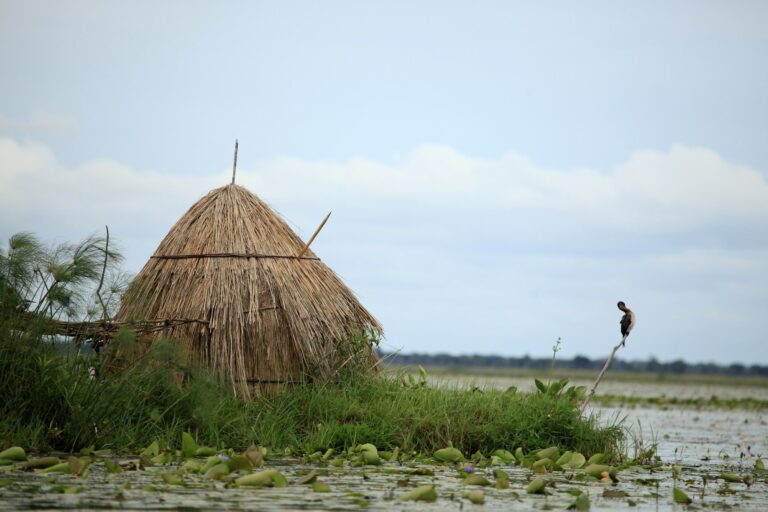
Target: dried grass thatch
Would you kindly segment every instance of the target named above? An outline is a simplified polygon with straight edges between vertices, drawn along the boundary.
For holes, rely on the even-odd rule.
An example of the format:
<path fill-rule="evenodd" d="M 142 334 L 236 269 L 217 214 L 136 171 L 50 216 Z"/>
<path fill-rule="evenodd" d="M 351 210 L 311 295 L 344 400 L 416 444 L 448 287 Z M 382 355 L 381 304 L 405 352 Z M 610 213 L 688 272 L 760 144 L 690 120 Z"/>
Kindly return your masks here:
<path fill-rule="evenodd" d="M 168 333 L 201 363 L 230 375 L 237 390 L 247 396 L 278 383 L 294 381 L 309 373 L 328 373 L 343 344 L 366 330 L 381 333 L 381 327 L 334 272 L 310 250 L 300 259 L 295 257 L 304 246 L 303 242 L 273 210 L 243 187 L 232 184 L 212 191 L 196 203 L 178 220 L 141 271 L 124 299 L 116 320 L 153 320 L 196 319 L 202 322 L 177 325 Z"/>

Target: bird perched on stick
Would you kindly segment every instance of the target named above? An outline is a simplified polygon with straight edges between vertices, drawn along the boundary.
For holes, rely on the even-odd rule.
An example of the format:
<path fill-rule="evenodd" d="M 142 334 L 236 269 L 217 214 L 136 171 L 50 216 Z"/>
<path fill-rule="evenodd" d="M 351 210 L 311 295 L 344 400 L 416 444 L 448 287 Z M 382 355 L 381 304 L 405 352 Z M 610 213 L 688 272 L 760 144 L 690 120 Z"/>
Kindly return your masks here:
<path fill-rule="evenodd" d="M 620 322 L 621 332 L 623 337 L 621 345 L 624 346 L 627 337 L 635 325 L 636 321 L 636 317 L 634 313 L 627 307 L 623 301 L 618 301 L 617 306 L 624 314 Z"/>

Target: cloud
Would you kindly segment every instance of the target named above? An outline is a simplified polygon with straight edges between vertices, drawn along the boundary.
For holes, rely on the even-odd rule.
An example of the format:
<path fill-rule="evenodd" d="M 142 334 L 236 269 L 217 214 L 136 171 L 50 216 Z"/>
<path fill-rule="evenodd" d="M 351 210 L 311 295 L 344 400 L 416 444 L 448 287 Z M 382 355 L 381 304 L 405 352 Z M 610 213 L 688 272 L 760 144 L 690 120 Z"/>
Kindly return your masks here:
<path fill-rule="evenodd" d="M 19 121 L 13 120 L 0 116 L 0 134 L 7 134 L 35 136 L 44 136 L 48 135 L 59 136 L 72 135 L 78 133 L 80 129 L 80 125 L 76 118 L 60 115 L 39 109 L 32 112 L 28 120 L 24 121 Z"/>
<path fill-rule="evenodd" d="M 638 150 L 614 169 L 547 169 L 514 152 L 497 159 L 477 159 L 441 145 L 423 145 L 384 162 L 359 157 L 343 162 L 315 162 L 284 158 L 238 170 L 238 181 L 283 213 L 300 235 L 307 239 L 327 211 L 334 210 L 331 221 L 314 244 L 315 251 L 344 278 L 385 325 L 390 343 L 412 350 L 544 355 L 558 335 L 565 339 L 564 354 L 600 356 L 615 339 L 618 317 L 615 301 L 623 298 L 638 312 L 639 320 L 628 357 L 647 357 L 732 360 L 768 362 L 760 323 L 768 298 L 768 184 L 760 171 L 726 161 L 712 150 L 675 146 L 666 151 Z M 73 167 L 62 166 L 46 146 L 0 137 L 0 238 L 21 230 L 30 230 L 49 240 L 74 240 L 109 225 L 112 235 L 123 242 L 130 270 L 138 270 L 179 216 L 206 191 L 229 182 L 229 170 L 222 169 L 205 178 L 133 169 L 112 160 L 95 160 Z"/>

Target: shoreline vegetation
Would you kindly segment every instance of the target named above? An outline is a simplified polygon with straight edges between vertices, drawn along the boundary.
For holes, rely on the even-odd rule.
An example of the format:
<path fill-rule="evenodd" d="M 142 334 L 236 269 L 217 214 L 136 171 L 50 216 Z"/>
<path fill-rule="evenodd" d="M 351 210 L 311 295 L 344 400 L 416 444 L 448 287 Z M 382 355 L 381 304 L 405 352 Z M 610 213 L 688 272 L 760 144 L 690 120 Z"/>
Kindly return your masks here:
<path fill-rule="evenodd" d="M 170 448 L 187 431 L 200 443 L 211 447 L 244 448 L 252 444 L 303 454 L 329 449 L 346 450 L 368 442 L 383 450 L 428 454 L 450 446 L 466 453 L 490 453 L 497 449 L 530 451 L 554 446 L 588 455 L 603 453 L 620 460 L 625 433 L 621 425 L 600 426 L 595 417 L 583 417 L 578 408 L 584 389 L 566 385 L 565 381 L 543 384 L 533 393 L 462 387 L 429 387 L 425 372 L 417 380 L 403 372 L 393 375 L 371 369 L 370 350 L 379 340 L 364 336 L 351 340 L 343 361 L 331 371 L 248 401 L 235 394 L 228 375 L 198 366 L 174 340 L 160 338 L 151 343 L 128 327 L 110 335 L 93 333 L 84 339 L 50 335 L 52 321 L 111 322 L 130 281 L 118 268 L 121 257 L 107 231 L 105 238 L 93 236 L 78 244 L 62 244 L 48 249 L 28 232 L 11 237 L 7 250 L 0 250 L 0 447 L 19 446 L 34 452 L 55 450 L 75 452 L 91 446 L 125 453 L 155 443 Z M 93 349 L 109 338 L 99 355 Z"/>
<path fill-rule="evenodd" d="M 552 445 L 586 454 L 605 453 L 618 460 L 625 433 L 620 425 L 598 426 L 595 418 L 581 417 L 577 389 L 560 384 L 543 392 L 521 393 L 513 391 L 428 387 L 425 375 L 419 379 L 361 371 L 359 366 L 347 365 L 334 381 L 297 384 L 278 392 L 247 401 L 235 395 L 225 381 L 188 363 L 171 340 L 162 340 L 138 358 L 120 360 L 119 355 L 135 350 L 136 341 L 129 331 L 120 332 L 101 356 L 63 353 L 42 337 L 30 337 L 30 332 L 4 329 L 0 347 L 0 395 L 5 398 L 0 408 L 0 447 L 20 445 L 34 452 L 57 450 L 75 452 L 89 446 L 121 452 L 136 450 L 155 442 L 170 448 L 185 431 L 193 433 L 199 444 L 242 449 L 252 444 L 297 454 L 308 454 L 329 449 L 346 450 L 365 443 L 404 453 L 431 453 L 450 445 L 467 454 L 478 452 L 489 454 L 498 449 L 531 451 Z"/>

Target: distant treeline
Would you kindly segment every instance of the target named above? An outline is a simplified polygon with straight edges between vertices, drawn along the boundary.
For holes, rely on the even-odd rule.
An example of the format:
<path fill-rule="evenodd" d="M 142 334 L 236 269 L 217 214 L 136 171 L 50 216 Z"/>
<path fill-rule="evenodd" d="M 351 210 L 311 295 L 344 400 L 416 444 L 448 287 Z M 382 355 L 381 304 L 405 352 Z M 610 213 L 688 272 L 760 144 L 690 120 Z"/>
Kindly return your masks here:
<path fill-rule="evenodd" d="M 381 356 L 386 358 L 388 365 L 415 365 L 466 368 L 490 368 L 548 370 L 552 362 L 551 357 L 534 358 L 529 356 L 517 357 L 506 357 L 495 355 L 461 355 L 413 353 L 409 354 L 389 354 L 381 351 Z M 688 363 L 682 360 L 676 360 L 669 362 L 661 362 L 654 358 L 646 360 L 624 360 L 616 358 L 612 363 L 611 371 L 709 375 L 750 376 L 768 376 L 768 366 L 758 365 L 746 365 L 738 363 L 727 365 L 721 365 L 714 363 Z M 570 359 L 557 358 L 556 367 L 560 370 L 600 370 L 606 359 L 591 359 L 580 354 Z"/>

